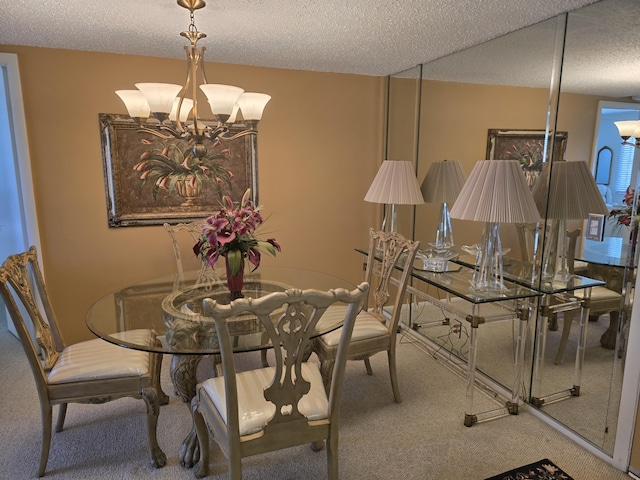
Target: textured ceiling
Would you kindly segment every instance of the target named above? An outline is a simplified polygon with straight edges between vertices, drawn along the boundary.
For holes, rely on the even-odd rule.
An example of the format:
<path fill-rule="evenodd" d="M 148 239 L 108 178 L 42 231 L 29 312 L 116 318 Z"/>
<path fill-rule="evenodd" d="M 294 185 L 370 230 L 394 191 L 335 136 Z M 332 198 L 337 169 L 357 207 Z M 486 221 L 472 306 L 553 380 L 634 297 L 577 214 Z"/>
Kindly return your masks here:
<path fill-rule="evenodd" d="M 562 71 L 562 91 L 566 92 L 625 98 L 640 95 L 640 0 L 603 0 L 570 13 L 566 27 L 566 41 Z M 548 88 L 556 47 L 556 26 L 562 27 L 556 19 L 551 19 L 449 56 L 438 59 L 425 67 L 424 77 L 436 80 Z"/>
<path fill-rule="evenodd" d="M 480 43 L 503 34 L 593 2 L 593 0 L 323 0 L 207 0 L 209 5 L 195 13 L 196 27 L 209 36 L 200 42 L 207 47 L 206 59 L 210 61 L 280 68 L 373 75 L 387 75 Z M 183 57 L 185 40 L 178 34 L 189 26 L 189 12 L 172 0 L 0 0 L 0 44 L 11 44 L 179 58 Z"/>

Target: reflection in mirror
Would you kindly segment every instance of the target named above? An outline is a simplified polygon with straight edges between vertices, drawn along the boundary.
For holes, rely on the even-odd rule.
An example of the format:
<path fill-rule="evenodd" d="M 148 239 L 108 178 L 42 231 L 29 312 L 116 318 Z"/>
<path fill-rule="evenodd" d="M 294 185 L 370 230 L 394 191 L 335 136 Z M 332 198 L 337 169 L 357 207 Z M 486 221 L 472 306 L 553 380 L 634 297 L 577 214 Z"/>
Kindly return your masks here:
<path fill-rule="evenodd" d="M 625 209 L 625 192 L 636 184 L 638 168 L 635 147 L 624 146 L 613 121 L 639 118 L 640 104 L 629 104 L 630 97 L 640 94 L 638 75 L 640 63 L 633 53 L 625 52 L 621 45 L 637 45 L 640 41 L 635 19 L 640 15 L 640 4 L 632 0 L 604 0 L 569 13 L 568 20 L 557 128 L 570 132 L 566 160 L 588 162 L 604 201 L 610 211 Z M 631 312 L 629 295 L 635 282 L 633 250 L 628 248 L 632 229 L 619 223 L 620 216 L 605 216 L 604 241 L 585 240 L 582 221 L 572 226 L 583 230 L 576 247 L 576 265 L 582 275 L 607 282 L 601 290 L 611 297 L 611 292 L 621 295 L 613 307 L 597 309 L 597 300 L 592 301 L 591 314 L 587 323 L 581 395 L 573 400 L 543 407 L 545 412 L 580 435 L 607 454 L 613 456 L 623 439 L 616 438 L 624 367 L 624 342 L 622 336 L 626 331 Z M 580 343 L 580 329 L 573 326 L 566 341 L 565 362 L 574 357 Z M 545 371 L 545 378 L 565 376 L 569 380 L 571 373 L 551 364 Z"/>
<path fill-rule="evenodd" d="M 418 179 L 422 182 L 433 163 L 446 160 L 459 162 L 465 175 L 469 175 L 476 162 L 487 158 L 487 147 L 491 139 L 491 132 L 498 130 L 519 130 L 540 132 L 542 141 L 547 126 L 549 99 L 555 62 L 557 19 L 551 19 L 477 46 L 423 65 L 418 158 Z M 515 374 L 514 360 L 518 320 L 512 319 L 484 323 L 478 330 L 477 369 L 492 381 L 508 391 L 512 391 Z M 454 358 L 464 362 L 468 361 L 470 329 L 466 323 L 458 330 L 449 325 L 439 324 L 426 314 L 421 316 L 415 311 L 413 328 Z M 434 232 L 441 216 L 441 205 L 433 203 L 416 207 L 415 238 L 420 240 L 423 247 L 434 241 Z M 463 245 L 472 246 L 481 242 L 483 223 L 452 219 L 456 248 L 459 253 Z M 508 257 L 521 258 L 516 230 L 513 224 L 505 224 L 500 227 L 504 251 Z M 531 378 L 532 341 L 530 337 L 525 346 L 526 360 L 525 373 L 518 388 L 524 399 L 528 397 Z M 512 148 L 510 153 L 500 159 L 520 159 Z M 506 259 L 505 270 L 512 260 Z M 521 48 L 513 49 L 515 43 Z"/>
<path fill-rule="evenodd" d="M 417 129 L 419 112 L 418 107 L 420 95 L 420 75 L 421 67 L 417 66 L 389 77 L 388 84 L 387 129 L 385 159 L 392 160 L 409 161 L 415 165 L 417 152 Z M 408 205 L 397 206 L 397 231 L 409 239 L 413 237 L 413 209 Z"/>
<path fill-rule="evenodd" d="M 587 162 L 601 188 L 604 202 L 612 210 L 626 208 L 636 212 L 637 195 L 625 195 L 626 189 L 638 184 L 638 149 L 629 150 L 624 158 L 620 151 L 621 140 L 612 132 L 601 134 L 614 107 L 606 102 L 632 102 L 631 97 L 640 95 L 640 63 L 638 55 L 619 47 L 640 45 L 640 31 L 636 28 L 640 14 L 640 3 L 635 0 L 602 0 L 594 4 L 429 63 L 422 66 L 421 94 L 412 97 L 421 106 L 417 136 L 411 146 L 417 145 L 417 177 L 421 183 L 431 164 L 442 160 L 458 160 L 467 176 L 476 162 L 485 158 L 489 129 L 555 131 L 567 132 L 565 160 Z M 635 420 L 620 408 L 622 378 L 631 369 L 638 375 L 639 366 L 623 362 L 627 353 L 626 344 L 633 341 L 633 325 L 629 331 L 633 288 L 635 284 L 634 229 L 620 224 L 620 216 L 606 216 L 605 242 L 584 241 L 584 221 L 573 221 L 566 226 L 571 230 L 580 229 L 582 234 L 575 238 L 575 270 L 581 275 L 602 280 L 607 288 L 620 294 L 619 308 L 613 312 L 595 311 L 581 332 L 586 333 L 580 395 L 539 406 L 539 414 L 563 425 L 567 433 L 586 446 L 612 457 L 619 468 L 626 468 L 632 429 L 627 425 Z M 575 367 L 580 341 L 579 312 L 575 312 L 573 326 L 564 330 L 564 313 L 557 314 L 558 329 L 547 331 L 545 356 L 541 365 L 534 366 L 546 395 L 571 386 L 575 380 Z M 492 382 L 509 389 L 513 378 L 513 366 L 515 326 L 508 321 L 482 325 L 478 330 L 477 367 Z M 468 326 L 464 324 L 458 329 L 444 323 L 443 318 L 424 308 L 424 315 L 416 308 L 408 321 L 413 328 L 453 359 L 468 359 Z M 425 204 L 415 208 L 414 238 L 425 245 L 431 242 L 441 213 L 438 204 Z M 480 239 L 483 225 L 453 220 L 457 246 L 476 244 Z M 526 253 L 521 251 L 515 225 L 504 225 L 502 229 L 503 246 L 514 265 Z M 534 370 L 533 334 L 536 329 L 531 321 L 521 391 L 524 398 L 528 398 Z M 563 331 L 567 332 L 561 361 L 556 362 L 563 339 Z M 616 265 L 600 265 L 589 253 L 595 251 L 599 259 Z M 562 59 L 562 79 L 557 79 L 557 63 Z M 564 57 L 557 55 L 559 42 L 564 41 Z M 603 146 L 611 149 L 610 168 L 606 156 Z M 636 397 L 629 399 L 631 410 L 635 413 Z M 561 83 L 560 95 L 552 86 Z M 619 245 L 611 254 L 611 244 Z M 394 103 L 394 94 L 389 97 L 390 105 Z"/>

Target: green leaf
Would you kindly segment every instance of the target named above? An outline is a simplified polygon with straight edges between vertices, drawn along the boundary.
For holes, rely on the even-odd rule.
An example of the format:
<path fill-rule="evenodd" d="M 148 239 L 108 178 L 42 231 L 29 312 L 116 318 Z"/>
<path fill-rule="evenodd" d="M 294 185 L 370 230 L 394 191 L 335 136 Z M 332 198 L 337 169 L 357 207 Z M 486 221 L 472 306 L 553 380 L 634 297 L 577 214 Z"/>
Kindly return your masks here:
<path fill-rule="evenodd" d="M 230 270 L 231 275 L 237 274 L 240 270 L 243 259 L 242 251 L 238 250 L 230 250 L 226 255 Z"/>
<path fill-rule="evenodd" d="M 257 241 L 259 248 L 263 248 L 269 252 L 272 256 L 276 256 L 276 250 L 274 246 L 270 243 L 265 241 Z"/>

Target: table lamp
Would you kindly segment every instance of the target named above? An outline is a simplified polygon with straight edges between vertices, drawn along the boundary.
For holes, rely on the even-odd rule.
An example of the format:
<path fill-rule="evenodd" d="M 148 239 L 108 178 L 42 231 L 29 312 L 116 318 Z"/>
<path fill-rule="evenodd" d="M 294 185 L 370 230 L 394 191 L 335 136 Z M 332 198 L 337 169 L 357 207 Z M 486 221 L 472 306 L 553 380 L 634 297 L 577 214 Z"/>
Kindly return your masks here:
<path fill-rule="evenodd" d="M 438 248 L 450 248 L 454 246 L 454 242 L 450 219 L 450 215 L 448 205 L 453 205 L 465 182 L 465 177 L 460 164 L 457 160 L 450 161 L 444 160 L 445 161 L 433 162 L 430 166 L 421 186 L 421 190 L 426 203 L 441 203 L 441 215 L 439 224 L 436 234 L 436 239 L 434 246 Z"/>
<path fill-rule="evenodd" d="M 424 203 L 424 201 L 412 163 L 408 161 L 385 160 L 380 167 L 364 199 L 368 202 L 391 205 L 391 223 L 388 231 L 396 231 L 396 204 L 402 204 L 415 205 Z M 387 222 L 387 211 L 386 208 L 382 226 L 382 230 L 386 232 Z"/>
<path fill-rule="evenodd" d="M 540 217 L 539 213 L 519 162 L 515 160 L 482 160 L 477 162 L 454 203 L 450 214 L 452 218 L 482 222 L 485 222 L 481 244 L 475 249 L 476 263 L 471 283 L 473 288 L 478 291 L 504 291 L 502 250 L 499 223 L 536 223 Z"/>
<path fill-rule="evenodd" d="M 552 220 L 549 240 L 545 246 L 542 265 L 542 279 L 546 281 L 554 280 L 563 282 L 567 282 L 571 277 L 568 266 L 567 261 L 566 220 L 584 220 L 590 214 L 609 214 L 608 210 L 603 200 L 593 176 L 585 161 L 573 161 L 569 162 L 562 160 L 544 163 L 540 174 L 533 189 L 533 196 L 538 209 L 542 217 Z M 557 254 L 561 265 L 556 265 Z"/>

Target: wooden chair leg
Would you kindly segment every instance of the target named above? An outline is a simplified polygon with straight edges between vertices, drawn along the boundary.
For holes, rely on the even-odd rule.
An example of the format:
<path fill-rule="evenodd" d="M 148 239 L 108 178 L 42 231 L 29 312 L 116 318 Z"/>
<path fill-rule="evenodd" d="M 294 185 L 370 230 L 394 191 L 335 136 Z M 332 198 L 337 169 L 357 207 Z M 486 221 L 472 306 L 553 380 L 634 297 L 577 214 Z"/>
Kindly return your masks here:
<path fill-rule="evenodd" d="M 201 413 L 197 409 L 197 398 L 194 397 L 191 404 L 193 422 L 197 434 L 199 449 L 199 460 L 196 465 L 196 469 L 194 473 L 197 478 L 201 478 L 208 475 L 209 465 L 209 432 Z"/>
<path fill-rule="evenodd" d="M 37 472 L 37 477 L 42 477 L 45 472 L 50 448 L 52 429 L 52 408 L 49 404 L 45 405 L 41 402 L 42 432 L 42 443 L 40 461 Z"/>
<path fill-rule="evenodd" d="M 397 377 L 396 365 L 395 352 L 393 348 L 387 351 L 388 357 L 390 376 L 391 383 L 395 401 L 397 403 L 401 403 L 401 397 Z"/>
<path fill-rule="evenodd" d="M 64 422 L 66 417 L 67 405 L 68 404 L 64 403 L 59 405 L 58 415 L 56 424 L 55 428 L 55 432 L 58 433 L 62 431 L 63 429 Z"/>
<path fill-rule="evenodd" d="M 562 334 L 560 342 L 554 364 L 559 365 L 563 363 L 563 358 L 571 328 L 572 322 L 573 322 L 574 312 L 572 311 L 564 311 L 563 329 Z"/>
<path fill-rule="evenodd" d="M 327 452 L 328 480 L 339 480 L 338 459 L 338 440 L 335 435 L 330 435 L 326 442 Z"/>
<path fill-rule="evenodd" d="M 365 357 L 367 358 L 364 358 L 364 362 L 367 374 L 368 375 L 373 375 L 372 367 L 371 366 L 369 357 Z"/>

